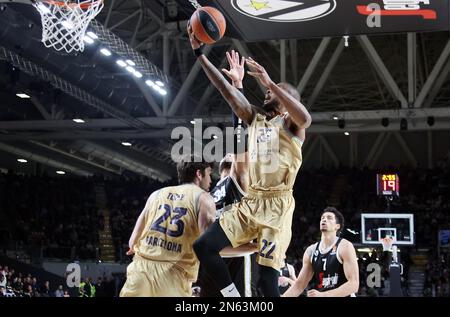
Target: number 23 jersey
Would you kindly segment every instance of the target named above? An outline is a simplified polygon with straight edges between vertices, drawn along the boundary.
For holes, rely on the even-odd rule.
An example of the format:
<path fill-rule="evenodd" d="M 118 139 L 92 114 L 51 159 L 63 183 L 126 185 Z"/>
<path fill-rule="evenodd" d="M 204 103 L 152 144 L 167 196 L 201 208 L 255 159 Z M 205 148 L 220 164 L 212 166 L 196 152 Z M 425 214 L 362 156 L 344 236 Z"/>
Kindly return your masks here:
<path fill-rule="evenodd" d="M 189 280 L 196 280 L 199 266 L 199 261 L 194 253 L 192 245 L 198 237 L 200 233 L 198 226 L 198 199 L 200 194 L 204 192 L 200 187 L 190 184 L 164 188 L 158 191 L 152 200 L 145 206 L 144 219 L 145 226 L 134 249 L 137 254 L 145 259 L 163 262 L 169 262 L 185 271 Z"/>

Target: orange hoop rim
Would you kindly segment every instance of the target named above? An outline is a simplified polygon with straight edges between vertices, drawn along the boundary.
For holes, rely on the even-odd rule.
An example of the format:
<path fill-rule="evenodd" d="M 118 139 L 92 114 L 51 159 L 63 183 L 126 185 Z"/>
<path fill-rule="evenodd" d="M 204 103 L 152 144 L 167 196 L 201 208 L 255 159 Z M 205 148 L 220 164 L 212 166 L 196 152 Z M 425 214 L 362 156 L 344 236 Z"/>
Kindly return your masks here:
<path fill-rule="evenodd" d="M 62 1 L 52 0 L 45 0 L 39 2 L 44 2 L 50 5 L 53 5 L 61 7 L 68 7 L 72 9 L 76 7 L 79 7 L 84 10 L 89 8 L 94 5 L 100 2 L 103 2 L 103 0 L 91 1 L 93 2 L 88 3 L 84 3 L 80 4 L 72 3 L 68 4 L 68 3 Z"/>

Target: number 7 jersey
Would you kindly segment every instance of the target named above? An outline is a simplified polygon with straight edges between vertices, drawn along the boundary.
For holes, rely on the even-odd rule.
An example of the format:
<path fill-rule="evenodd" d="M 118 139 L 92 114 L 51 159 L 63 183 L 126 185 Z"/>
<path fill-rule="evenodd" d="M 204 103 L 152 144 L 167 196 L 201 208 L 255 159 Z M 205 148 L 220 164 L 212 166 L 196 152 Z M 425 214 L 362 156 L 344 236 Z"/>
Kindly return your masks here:
<path fill-rule="evenodd" d="M 171 263 L 186 272 L 188 280 L 196 281 L 197 278 L 199 262 L 193 250 L 193 243 L 199 236 L 200 232 L 198 226 L 198 197 L 205 191 L 193 184 L 185 184 L 183 185 L 163 188 L 157 192 L 154 199 L 147 204 L 144 214 L 144 220 L 145 226 L 134 248 L 135 253 L 148 260 Z"/>

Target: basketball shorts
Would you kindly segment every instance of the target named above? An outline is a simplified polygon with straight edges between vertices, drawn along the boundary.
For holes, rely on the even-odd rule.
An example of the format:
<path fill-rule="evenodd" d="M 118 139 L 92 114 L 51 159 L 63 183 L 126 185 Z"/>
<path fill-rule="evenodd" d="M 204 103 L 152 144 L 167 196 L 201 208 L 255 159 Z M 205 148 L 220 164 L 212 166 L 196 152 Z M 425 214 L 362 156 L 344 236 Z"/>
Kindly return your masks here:
<path fill-rule="evenodd" d="M 292 191 L 278 192 L 266 192 L 249 190 L 248 195 L 242 198 L 240 202 L 232 205 L 231 209 L 223 213 L 220 218 L 219 222 L 226 235 L 230 241 L 233 247 L 237 247 L 253 240 L 257 238 L 259 250 L 257 254 L 257 263 L 261 265 L 271 267 L 279 271 L 284 265 L 285 254 L 290 243 L 291 237 L 292 218 L 295 205 L 295 201 L 292 195 Z"/>
<path fill-rule="evenodd" d="M 192 284 L 189 280 L 186 273 L 181 269 L 168 262 L 160 262 L 148 260 L 136 255 L 135 255 L 132 262 L 127 268 L 127 279 L 120 293 L 120 297 L 192 297 Z"/>

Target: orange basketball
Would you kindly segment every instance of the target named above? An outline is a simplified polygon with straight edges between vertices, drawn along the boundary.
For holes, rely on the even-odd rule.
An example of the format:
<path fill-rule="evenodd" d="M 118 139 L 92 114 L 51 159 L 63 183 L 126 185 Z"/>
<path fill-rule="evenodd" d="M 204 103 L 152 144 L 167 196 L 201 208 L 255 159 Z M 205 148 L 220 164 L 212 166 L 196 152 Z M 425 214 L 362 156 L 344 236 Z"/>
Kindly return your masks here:
<path fill-rule="evenodd" d="M 191 17 L 190 22 L 193 32 L 194 36 L 201 42 L 207 44 L 212 44 L 220 40 L 224 35 L 226 28 L 226 21 L 223 15 L 220 11 L 215 8 L 211 7 L 202 7 L 197 9 Z"/>

